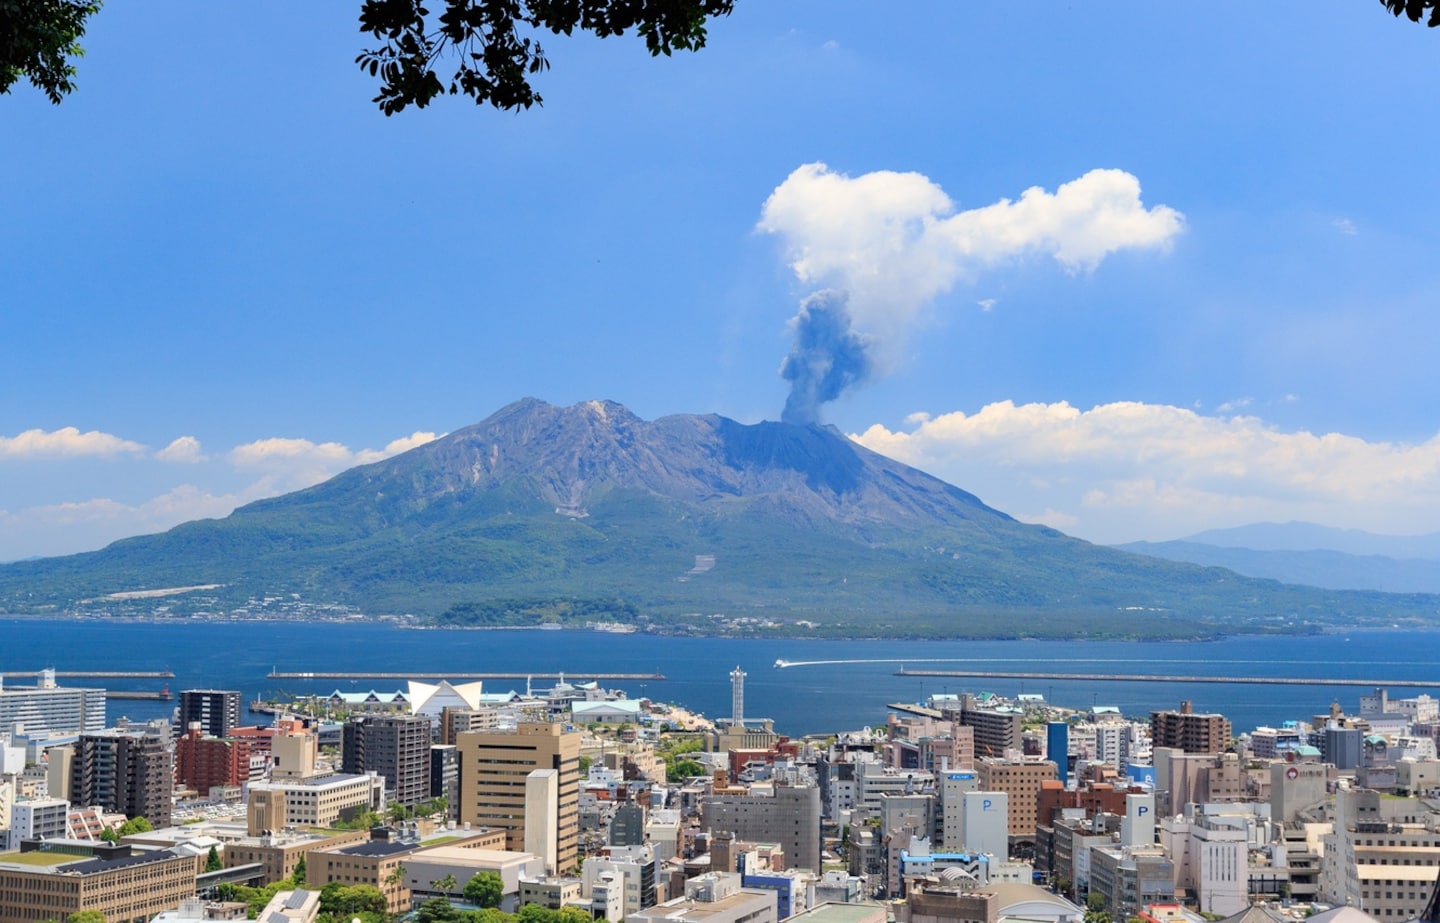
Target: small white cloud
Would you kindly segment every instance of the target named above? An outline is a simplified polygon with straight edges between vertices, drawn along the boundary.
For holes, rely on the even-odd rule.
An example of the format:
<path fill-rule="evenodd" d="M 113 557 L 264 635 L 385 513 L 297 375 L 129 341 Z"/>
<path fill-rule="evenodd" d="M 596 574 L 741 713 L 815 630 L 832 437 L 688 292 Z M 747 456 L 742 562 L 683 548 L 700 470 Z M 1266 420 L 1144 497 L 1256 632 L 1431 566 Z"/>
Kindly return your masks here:
<path fill-rule="evenodd" d="M 1282 401 L 1284 403 L 1293 403 L 1299 401 L 1299 396 L 1293 393 L 1288 393 L 1283 396 Z"/>
<path fill-rule="evenodd" d="M 383 450 L 361 450 L 356 456 L 356 462 L 360 464 L 366 464 L 381 460 L 410 450 L 433 441 L 441 436 L 431 432 L 417 432 L 408 436 L 395 439 L 388 443 Z"/>
<path fill-rule="evenodd" d="M 932 418 L 928 412 L 918 411 L 907 415 L 904 419 L 906 424 L 912 426 L 920 426 L 927 422 Z"/>
<path fill-rule="evenodd" d="M 39 429 L 27 430 L 13 437 L 0 436 L 0 459 L 56 458 L 61 457 L 108 457 L 139 454 L 146 449 L 141 444 L 99 431 L 80 432 L 76 427 L 66 427 L 49 432 Z"/>
<path fill-rule="evenodd" d="M 978 300 L 976 303 L 984 312 L 990 312 L 998 302 L 997 299 L 991 298 Z"/>
<path fill-rule="evenodd" d="M 840 43 L 836 40 L 832 39 L 823 43 L 822 48 L 828 51 L 836 50 L 840 47 Z"/>
<path fill-rule="evenodd" d="M 1225 402 L 1217 406 L 1216 411 L 1222 413 L 1230 413 L 1250 407 L 1253 403 L 1253 398 L 1246 396 Z"/>
<path fill-rule="evenodd" d="M 1347 217 L 1339 217 L 1331 221 L 1332 226 L 1345 236 L 1354 236 L 1358 234 L 1358 229 L 1352 220 Z"/>
<path fill-rule="evenodd" d="M 1073 529 L 1080 522 L 1079 518 L 1071 514 L 1048 508 L 1043 513 L 1032 516 L 1017 514 L 1016 518 L 1022 521 L 1045 525 L 1061 531 L 1067 531 Z"/>
<path fill-rule="evenodd" d="M 192 436 L 186 435 L 177 438 L 164 448 L 155 453 L 155 458 L 161 461 L 176 463 L 196 463 L 206 461 L 207 457 L 203 454 L 199 440 Z"/>

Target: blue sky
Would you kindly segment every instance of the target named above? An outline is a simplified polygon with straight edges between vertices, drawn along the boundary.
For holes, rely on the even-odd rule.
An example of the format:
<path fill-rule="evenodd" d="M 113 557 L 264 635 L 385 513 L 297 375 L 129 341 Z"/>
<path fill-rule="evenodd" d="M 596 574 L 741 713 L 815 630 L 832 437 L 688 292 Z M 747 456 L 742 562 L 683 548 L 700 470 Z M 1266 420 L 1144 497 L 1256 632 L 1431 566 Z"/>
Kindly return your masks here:
<path fill-rule="evenodd" d="M 1140 3 L 1066 7 L 741 1 L 699 54 L 651 60 L 637 39 L 549 38 L 544 108 L 508 115 L 452 98 L 387 119 L 370 102 L 375 87 L 355 66 L 357 2 L 208 4 L 111 4 L 91 23 L 75 94 L 57 108 L 23 84 L 0 104 L 0 561 L 75 551 L 229 509 L 477 421 L 523 395 L 560 403 L 613 398 L 643 416 L 714 411 L 746 421 L 778 417 L 788 392 L 780 374 L 801 300 L 825 287 L 847 295 L 852 328 L 874 352 L 870 375 L 820 410 L 823 421 L 960 485 L 1007 512 L 1101 542 L 1174 538 L 1205 528 L 1291 518 L 1399 534 L 1440 529 L 1440 378 L 1436 372 L 1440 174 L 1431 163 L 1440 133 L 1440 33 L 1390 18 L 1378 3 L 1192 8 Z"/>

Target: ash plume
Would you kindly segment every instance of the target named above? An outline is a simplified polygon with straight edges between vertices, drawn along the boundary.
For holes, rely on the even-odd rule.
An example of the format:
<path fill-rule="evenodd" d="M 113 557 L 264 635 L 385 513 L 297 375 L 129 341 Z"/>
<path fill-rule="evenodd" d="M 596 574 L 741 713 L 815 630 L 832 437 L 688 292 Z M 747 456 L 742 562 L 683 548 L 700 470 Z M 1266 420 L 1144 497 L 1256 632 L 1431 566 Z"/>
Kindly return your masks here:
<path fill-rule="evenodd" d="M 782 415 L 783 422 L 805 425 L 818 423 L 821 405 L 835 399 L 849 387 L 864 380 L 873 365 L 868 354 L 869 339 L 853 330 L 845 294 L 834 290 L 823 290 L 805 298 L 791 324 L 794 334 L 794 343 L 780 370 L 781 376 L 792 385 Z"/>
<path fill-rule="evenodd" d="M 826 287 L 806 301 L 790 324 L 797 338 L 780 371 L 793 387 L 782 418 L 792 422 L 816 423 L 820 407 L 860 381 L 893 371 L 902 363 L 904 341 L 927 319 L 930 304 L 959 285 L 972 283 L 983 273 L 1028 261 L 1049 260 L 1071 275 L 1094 271 L 1109 255 L 1124 250 L 1164 251 L 1184 229 L 1184 215 L 1164 205 L 1145 206 L 1138 178 L 1119 169 L 1095 169 L 1050 191 L 1032 186 L 1017 197 L 963 210 L 935 183 L 923 174 L 878 171 L 853 177 L 813 162 L 795 170 L 765 201 L 757 230 L 780 238 L 787 262 L 801 285 Z M 981 308 L 991 310 L 996 301 L 983 298 Z"/>

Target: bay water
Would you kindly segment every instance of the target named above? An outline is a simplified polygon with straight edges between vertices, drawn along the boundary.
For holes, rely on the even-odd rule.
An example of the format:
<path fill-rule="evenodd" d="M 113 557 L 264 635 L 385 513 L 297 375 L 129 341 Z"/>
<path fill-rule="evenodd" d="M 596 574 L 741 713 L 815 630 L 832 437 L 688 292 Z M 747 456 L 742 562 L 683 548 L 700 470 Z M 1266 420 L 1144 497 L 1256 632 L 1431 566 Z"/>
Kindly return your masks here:
<path fill-rule="evenodd" d="M 1191 642 L 1087 641 L 836 641 L 669 637 L 576 630 L 413 630 L 382 622 L 259 622 L 0 619 L 0 673 L 54 668 L 63 671 L 173 671 L 173 680 L 67 679 L 60 684 L 126 689 L 238 688 L 246 698 L 329 694 L 333 690 L 393 692 L 405 684 L 391 680 L 271 680 L 269 672 L 346 671 L 422 673 L 439 680 L 460 672 L 564 673 L 567 680 L 582 681 L 594 673 L 664 673 L 665 680 L 607 681 L 601 684 L 721 718 L 731 714 L 730 670 L 745 669 L 745 717 L 773 719 L 782 734 L 828 733 L 884 723 L 887 702 L 916 702 L 933 693 L 992 692 L 1007 696 L 1038 693 L 1054 704 L 1078 708 L 1110 705 L 1135 718 L 1190 700 L 1198 712 L 1220 712 L 1230 718 L 1237 732 L 1324 713 L 1335 700 L 1353 714 L 1364 688 L 1325 685 L 1323 679 L 1420 680 L 1434 686 L 1391 689 L 1392 698 L 1440 693 L 1440 663 L 1434 655 L 1440 632 L 1378 631 L 1282 638 L 1238 636 Z M 917 669 L 964 669 L 1017 672 L 1300 678 L 1309 685 L 982 679 L 896 676 L 902 664 Z M 171 702 L 112 700 L 109 719 L 170 717 Z M 486 680 L 487 693 L 526 688 L 522 680 Z M 7 685 L 29 685 L 34 680 L 8 676 Z M 549 688 L 551 680 L 536 679 L 535 689 Z M 776 668 L 777 659 L 801 665 Z"/>

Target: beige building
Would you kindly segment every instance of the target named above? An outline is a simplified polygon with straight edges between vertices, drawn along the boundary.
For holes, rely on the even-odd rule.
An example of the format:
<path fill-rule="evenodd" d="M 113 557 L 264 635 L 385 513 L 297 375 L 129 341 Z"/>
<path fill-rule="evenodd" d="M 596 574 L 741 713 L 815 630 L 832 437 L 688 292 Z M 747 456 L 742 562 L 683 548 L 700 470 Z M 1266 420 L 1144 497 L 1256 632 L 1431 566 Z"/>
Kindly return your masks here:
<path fill-rule="evenodd" d="M 249 837 L 224 843 L 222 857 L 226 868 L 255 864 L 264 866 L 264 881 L 271 883 L 290 878 L 302 857 L 315 850 L 368 842 L 370 835 L 368 830 L 351 831 L 331 831 L 329 835 L 305 833 L 301 834 Z"/>
<path fill-rule="evenodd" d="M 196 878 L 203 868 L 204 856 L 178 854 L 168 850 L 115 859 L 90 859 L 55 853 L 19 853 L 0 854 L 0 922 L 15 923 L 63 919 L 80 910 L 96 910 L 115 923 L 144 921 L 165 910 L 170 910 L 195 894 Z"/>
<path fill-rule="evenodd" d="M 247 833 L 257 837 L 267 832 L 276 833 L 288 828 L 327 828 L 359 811 L 370 810 L 378 812 L 384 809 L 384 779 L 374 774 L 347 775 L 336 774 L 250 784 L 247 814 Z"/>
<path fill-rule="evenodd" d="M 535 769 L 556 770 L 555 871 L 565 873 L 577 863 L 579 823 L 579 762 L 581 734 L 554 723 L 521 723 L 515 731 L 470 731 L 457 734 L 456 745 L 460 755 L 460 821 L 474 825 L 507 831 L 507 849 L 519 852 L 526 848 L 526 795 L 529 776 Z"/>
<path fill-rule="evenodd" d="M 411 893 L 405 882 L 405 865 L 418 847 L 418 842 L 384 839 L 368 839 L 364 842 L 330 848 L 313 850 L 306 858 L 306 885 L 319 890 L 332 882 L 348 886 L 363 884 L 376 887 L 386 896 L 388 913 L 397 914 L 410 910 Z"/>
<path fill-rule="evenodd" d="M 979 777 L 979 790 L 990 792 L 1005 792 L 1008 797 L 1008 832 L 1011 837 L 1032 838 L 1036 835 L 1039 793 L 1044 782 L 1056 778 L 1056 764 L 1050 761 L 1036 762 L 1019 762 L 985 758 L 977 761 L 976 769 Z"/>

